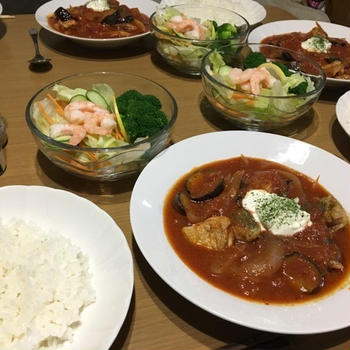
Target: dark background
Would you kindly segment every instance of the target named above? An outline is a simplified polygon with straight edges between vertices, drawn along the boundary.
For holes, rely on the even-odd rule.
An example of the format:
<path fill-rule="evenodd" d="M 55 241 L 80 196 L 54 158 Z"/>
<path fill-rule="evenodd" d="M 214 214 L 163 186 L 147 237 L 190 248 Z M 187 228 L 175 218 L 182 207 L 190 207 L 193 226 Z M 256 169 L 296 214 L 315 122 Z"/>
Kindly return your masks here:
<path fill-rule="evenodd" d="M 328 16 L 331 22 L 347 26 L 350 26 L 350 0 L 325 0 L 325 9 Z M 49 0 L 0 0 L 3 7 L 3 14 L 28 14 L 33 13 L 43 4 Z M 88 1 L 82 0 L 82 4 Z M 193 0 L 194 2 L 197 0 Z M 122 0 L 119 1 L 122 2 Z"/>
<path fill-rule="evenodd" d="M 45 0 L 0 0 L 1 3 L 3 8 L 3 14 L 7 14 L 11 15 L 18 14 L 26 14 L 35 13 L 36 10 L 43 4 L 49 1 Z"/>

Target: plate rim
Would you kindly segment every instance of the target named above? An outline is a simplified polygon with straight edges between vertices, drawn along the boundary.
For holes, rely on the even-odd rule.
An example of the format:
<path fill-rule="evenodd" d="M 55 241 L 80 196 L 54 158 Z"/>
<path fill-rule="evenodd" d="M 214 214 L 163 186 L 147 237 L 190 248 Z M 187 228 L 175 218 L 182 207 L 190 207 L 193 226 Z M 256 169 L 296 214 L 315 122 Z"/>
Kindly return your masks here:
<path fill-rule="evenodd" d="M 237 13 L 246 19 L 249 24 L 250 27 L 253 27 L 259 23 L 261 23 L 264 18 L 266 17 L 267 13 L 266 9 L 263 5 L 258 2 L 254 0 L 227 0 L 230 1 L 233 7 L 235 3 L 237 3 L 243 7 L 248 11 L 251 10 L 254 14 L 258 13 L 260 15 L 256 17 L 252 23 L 245 16 L 245 14 L 241 13 L 240 13 L 233 8 L 229 7 L 226 7 L 229 9 Z M 169 6 L 178 5 L 186 3 L 187 5 L 190 1 L 177 1 L 172 0 L 172 3 L 169 4 L 169 1 L 165 0 L 161 0 L 159 4 L 161 5 L 161 7 L 165 6 Z M 216 6 L 215 3 L 214 6 Z M 156 1 L 158 0 L 153 0 Z M 220 6 L 223 7 L 225 6 Z"/>
<path fill-rule="evenodd" d="M 113 228 L 113 234 L 118 234 L 118 248 L 122 250 L 127 259 L 126 263 L 128 268 L 123 271 L 126 290 L 126 296 L 122 303 L 120 303 L 120 308 L 118 311 L 120 315 L 119 321 L 112 326 L 108 335 L 104 335 L 103 340 L 101 337 L 101 345 L 100 350 L 108 350 L 117 337 L 124 323 L 129 310 L 132 298 L 135 278 L 134 275 L 134 265 L 131 251 L 125 236 L 122 230 L 113 218 L 104 210 L 92 201 L 77 194 L 63 189 L 58 189 L 43 185 L 8 185 L 0 187 L 0 198 L 4 193 L 19 192 L 34 192 L 34 194 L 39 192 L 43 193 L 47 197 L 52 193 L 56 193 L 60 196 L 65 196 L 66 199 L 73 199 L 89 206 L 99 213 L 104 220 L 108 220 L 110 228 Z M 75 333 L 82 330 L 84 326 L 82 326 L 74 333 L 72 342 L 67 341 L 62 344 L 62 349 L 69 349 L 80 345 L 74 342 Z M 91 305 L 97 305 L 98 299 L 98 288 L 94 288 L 96 293 L 96 302 Z M 89 260 L 89 268 L 91 268 L 91 257 L 86 253 Z M 84 251 L 76 242 L 74 244 L 84 253 Z M 34 221 L 33 223 L 41 227 L 40 223 Z M 86 350 L 95 350 L 89 347 L 85 347 Z M 70 238 L 68 235 L 62 234 L 66 237 Z M 3 219 L 2 215 L 0 213 L 0 218 Z M 96 278 L 93 274 L 92 279 Z M 87 311 L 90 306 L 87 306 Z"/>
<path fill-rule="evenodd" d="M 328 22 L 312 20 L 296 19 L 289 20 L 284 20 L 269 22 L 261 25 L 251 30 L 248 36 L 247 41 L 249 43 L 253 43 L 257 40 L 252 41 L 252 37 L 256 36 L 258 32 L 258 34 L 266 28 L 270 29 L 270 27 L 275 29 L 269 34 L 264 36 L 283 34 L 282 32 L 276 30 L 276 26 L 284 24 L 287 25 L 294 25 L 294 28 L 298 28 L 302 25 L 308 25 L 313 26 L 316 22 L 325 27 L 332 27 L 343 31 L 347 35 L 343 37 L 350 43 L 350 32 L 348 27 L 339 24 Z M 328 86 L 348 85 L 350 84 L 350 80 L 344 79 L 327 78 L 326 79 Z M 291 32 L 290 30 L 286 31 L 285 33 Z M 259 43 L 263 39 L 259 38 Z M 300 31 L 299 29 L 293 31 Z"/>
<path fill-rule="evenodd" d="M 347 103 L 350 107 L 350 101 L 349 103 L 350 95 L 350 90 L 341 95 L 337 102 L 335 107 L 336 109 L 336 116 L 339 123 L 342 127 L 345 132 L 350 136 L 350 123 L 346 124 L 345 121 L 347 117 L 349 117 L 349 115 L 347 115 L 346 111 L 343 111 L 342 106 L 342 105 Z"/>
<path fill-rule="evenodd" d="M 290 324 L 286 325 L 274 325 L 267 322 L 256 321 L 237 319 L 236 315 L 224 313 L 222 309 L 218 309 L 211 297 L 215 294 L 220 294 L 220 298 L 226 301 L 241 305 L 243 309 L 251 310 L 248 305 L 253 305 L 254 310 L 267 310 L 265 305 L 258 303 L 247 301 L 218 289 L 197 275 L 179 258 L 170 245 L 163 231 L 163 223 L 155 225 L 152 229 L 159 227 L 163 238 L 158 241 L 166 241 L 166 257 L 167 261 L 175 259 L 175 264 L 170 268 L 172 272 L 179 268 L 181 269 L 181 281 L 182 285 L 186 285 L 188 275 L 190 274 L 196 288 L 202 292 L 215 291 L 207 297 L 211 304 L 208 308 L 208 302 L 203 303 L 203 299 L 197 301 L 192 292 L 183 291 L 181 286 L 171 277 L 164 275 L 164 261 L 160 264 L 155 263 L 155 259 L 143 245 L 142 238 L 139 227 L 145 222 L 140 223 L 140 217 L 136 218 L 137 211 L 141 205 L 141 197 L 145 204 L 151 206 L 146 196 L 147 191 L 142 189 L 142 185 L 144 174 L 152 167 L 155 162 L 161 162 L 161 156 L 168 157 L 164 152 L 152 160 L 145 168 L 138 178 L 135 184 L 130 201 L 130 219 L 134 238 L 140 250 L 145 258 L 158 275 L 162 279 L 174 290 L 188 300 L 206 311 L 228 321 L 248 327 L 264 331 L 275 332 L 287 334 L 313 334 L 334 331 L 349 326 L 350 319 L 346 319 L 346 324 L 328 326 L 315 328 L 312 324 L 307 327 L 298 325 L 291 329 Z M 175 152 L 174 148 L 180 144 L 188 143 L 202 137 L 206 138 L 211 134 L 226 134 L 233 139 L 240 134 L 241 140 L 246 139 L 247 133 L 253 135 L 266 135 L 273 138 L 295 143 L 298 145 L 303 145 L 314 151 L 319 152 L 331 157 L 332 161 L 337 162 L 340 166 L 345 167 L 348 173 L 350 170 L 350 165 L 336 156 L 322 149 L 302 141 L 279 135 L 260 132 L 237 131 L 218 131 L 195 136 L 183 140 L 170 147 L 171 151 L 169 157 Z M 270 310 L 286 313 L 293 307 L 300 313 L 300 307 L 306 305 L 306 309 L 310 309 L 315 303 L 323 303 L 323 300 L 329 301 L 336 297 L 342 297 L 342 293 L 349 293 L 347 289 L 339 289 L 334 293 L 327 297 L 313 302 L 298 304 L 294 306 L 287 305 L 269 305 Z M 173 183 L 184 173 L 175 175 L 175 180 L 169 181 Z M 154 210 L 162 210 L 164 197 L 162 197 L 161 209 L 157 206 Z M 223 159 L 227 157 L 218 157 L 215 159 Z M 256 157 L 257 156 L 248 154 L 248 156 Z M 347 202 L 347 207 L 350 207 L 350 203 Z M 238 155 L 232 155 L 233 158 Z M 198 166 L 195 163 L 193 167 Z"/>

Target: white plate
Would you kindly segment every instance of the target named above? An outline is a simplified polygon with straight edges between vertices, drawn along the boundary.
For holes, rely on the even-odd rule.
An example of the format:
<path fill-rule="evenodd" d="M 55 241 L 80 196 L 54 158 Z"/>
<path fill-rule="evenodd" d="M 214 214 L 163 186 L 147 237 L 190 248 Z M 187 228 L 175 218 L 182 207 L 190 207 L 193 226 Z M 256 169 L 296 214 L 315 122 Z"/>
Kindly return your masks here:
<path fill-rule="evenodd" d="M 251 31 L 248 37 L 248 43 L 260 43 L 261 40 L 268 36 L 294 32 L 307 32 L 311 30 L 316 25 L 316 21 L 304 20 L 287 20 L 281 21 L 271 22 L 260 26 Z M 328 35 L 330 37 L 343 38 L 350 43 L 350 31 L 348 27 L 332 23 L 318 21 L 318 22 Z M 344 86 L 350 84 L 350 80 L 341 79 L 327 78 L 326 86 Z"/>
<path fill-rule="evenodd" d="M 257 2 L 252 0 L 197 0 L 196 3 L 198 5 L 208 5 L 218 7 L 227 8 L 231 10 L 236 12 L 246 19 L 251 26 L 261 22 L 266 16 L 266 9 L 261 5 Z M 193 0 L 161 0 L 160 6 L 169 6 L 189 3 L 193 4 Z"/>
<path fill-rule="evenodd" d="M 148 32 L 124 38 L 99 39 L 87 38 L 82 38 L 61 33 L 53 29 L 48 25 L 47 16 L 55 11 L 59 7 L 67 8 L 70 6 L 77 6 L 85 4 L 88 1 L 80 0 L 52 0 L 45 3 L 36 10 L 35 15 L 35 19 L 42 27 L 51 32 L 63 37 L 68 38 L 78 43 L 86 46 L 103 48 L 125 46 L 149 34 L 151 32 Z M 138 8 L 143 13 L 149 16 L 156 10 L 156 3 L 151 0 L 121 0 L 120 3 L 126 5 L 130 8 Z"/>
<path fill-rule="evenodd" d="M 110 216 L 90 201 L 69 192 L 40 186 L 9 186 L 0 188 L 0 217 L 4 221 L 13 217 L 35 223 L 44 230 L 52 230 L 70 238 L 71 242 L 79 247 L 89 257 L 89 264 L 92 275 L 92 283 L 96 293 L 96 302 L 83 310 L 81 319 L 82 323 L 74 334 L 73 343 L 65 342 L 62 349 L 77 350 L 107 350 L 111 346 L 123 323 L 129 307 L 133 288 L 133 264 L 130 250 L 122 232 Z"/>
<path fill-rule="evenodd" d="M 242 154 L 246 156 L 262 158 L 281 163 L 315 178 L 320 175 L 319 182 L 329 190 L 342 204 L 346 210 L 350 213 L 350 188 L 347 184 L 350 174 L 350 165 L 331 154 L 309 144 L 294 139 L 268 133 L 244 131 L 222 131 L 196 136 L 182 141 L 172 146 L 155 158 L 144 168 L 133 189 L 130 207 L 130 214 L 133 233 L 137 243 L 146 259 L 160 277 L 182 296 L 203 309 L 226 320 L 242 325 L 260 330 L 290 334 L 305 334 L 318 333 L 336 330 L 350 325 L 350 288 L 341 289 L 326 298 L 317 301 L 291 306 L 266 305 L 241 299 L 214 287 L 195 274 L 184 264 L 171 247 L 164 233 L 162 210 L 165 196 L 176 180 L 195 167 L 216 160 L 236 157 Z"/>
<path fill-rule="evenodd" d="M 346 93 L 341 96 L 338 100 L 336 104 L 336 112 L 337 118 L 339 122 L 347 134 L 350 136 L 350 91 L 347 91 Z"/>
<path fill-rule="evenodd" d="M 1 2 L 0 5 L 0 14 L 2 14 L 3 8 Z"/>

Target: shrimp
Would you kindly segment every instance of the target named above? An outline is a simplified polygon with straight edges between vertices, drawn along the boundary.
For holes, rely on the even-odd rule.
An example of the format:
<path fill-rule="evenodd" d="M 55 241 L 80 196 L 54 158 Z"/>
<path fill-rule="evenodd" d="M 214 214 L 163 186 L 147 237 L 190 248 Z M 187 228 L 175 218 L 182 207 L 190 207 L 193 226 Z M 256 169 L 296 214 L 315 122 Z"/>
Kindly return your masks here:
<path fill-rule="evenodd" d="M 87 133 L 103 135 L 111 134 L 112 130 L 116 127 L 115 115 L 89 101 L 74 101 L 69 104 L 65 107 L 64 112 L 65 119 L 74 124 L 80 125 L 85 129 Z"/>
<path fill-rule="evenodd" d="M 64 115 L 65 119 L 71 123 L 76 124 L 83 124 L 86 118 L 98 113 L 98 114 L 102 114 L 109 115 L 110 113 L 106 110 L 89 101 L 75 101 L 68 104 L 64 109 Z"/>
<path fill-rule="evenodd" d="M 254 94 L 259 94 L 260 90 L 262 86 L 271 88 L 276 79 L 263 67 L 261 68 L 251 68 L 244 70 L 244 71 L 238 68 L 232 68 L 229 73 L 229 79 L 244 91 L 253 93 Z"/>
<path fill-rule="evenodd" d="M 107 115 L 106 113 L 102 114 L 97 113 L 93 115 L 86 118 L 84 123 L 83 125 L 85 129 L 88 133 L 102 135 L 107 135 L 112 133 L 112 131 L 116 126 L 116 122 L 114 119 L 114 115 L 109 113 Z"/>
<path fill-rule="evenodd" d="M 54 138 L 60 136 L 68 135 L 72 135 L 72 136 L 69 141 L 68 144 L 75 146 L 79 144 L 84 138 L 86 135 L 86 131 L 84 127 L 80 125 L 74 124 L 52 124 L 50 127 L 50 137 Z"/>
<path fill-rule="evenodd" d="M 260 90 L 262 86 L 271 87 L 273 83 L 276 80 L 266 69 L 262 68 L 256 71 L 252 76 L 250 80 L 251 92 L 254 94 L 259 94 Z"/>
<path fill-rule="evenodd" d="M 255 69 L 250 68 L 243 71 L 241 69 L 237 68 L 232 68 L 229 73 L 229 77 L 231 80 L 233 84 L 239 84 L 237 85 L 243 84 L 247 82 L 251 79 L 252 74 L 254 73 Z"/>
<path fill-rule="evenodd" d="M 167 24 L 168 27 L 173 30 L 180 33 L 184 33 L 186 37 L 187 37 L 195 39 L 204 39 L 205 35 L 205 28 L 196 22 L 194 19 L 190 18 L 185 18 L 181 16 L 173 16 Z"/>

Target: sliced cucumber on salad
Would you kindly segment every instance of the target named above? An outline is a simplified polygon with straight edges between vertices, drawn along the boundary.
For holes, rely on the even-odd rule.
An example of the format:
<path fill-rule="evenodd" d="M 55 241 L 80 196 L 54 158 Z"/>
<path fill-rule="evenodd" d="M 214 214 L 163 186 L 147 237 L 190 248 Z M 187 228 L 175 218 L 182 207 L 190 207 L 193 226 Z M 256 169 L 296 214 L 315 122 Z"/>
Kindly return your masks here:
<path fill-rule="evenodd" d="M 94 90 L 88 90 L 86 93 L 86 97 L 87 99 L 95 104 L 100 107 L 107 110 L 109 109 L 109 106 L 106 101 L 104 97 L 98 92 Z"/>
<path fill-rule="evenodd" d="M 79 94 L 74 96 L 69 100 L 69 103 L 76 101 L 86 101 L 88 100 L 86 96 L 87 95 L 83 95 Z"/>

